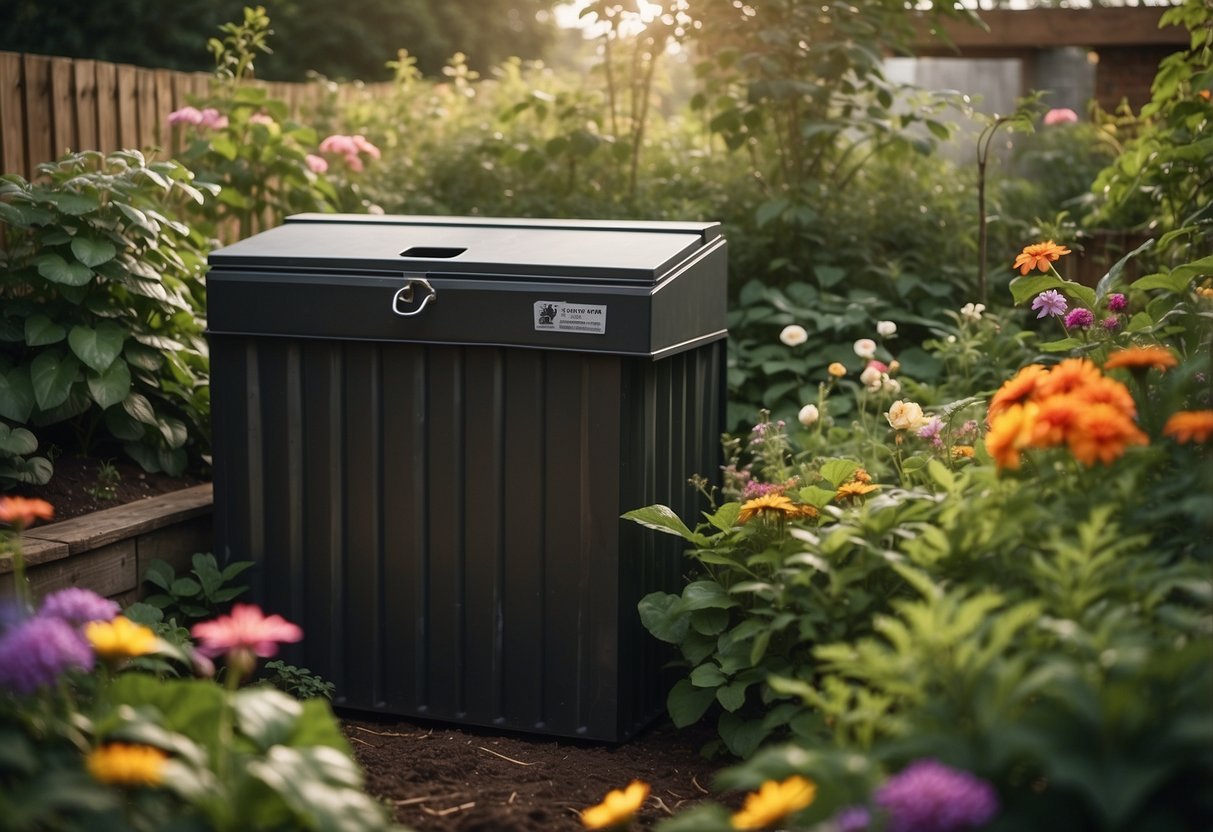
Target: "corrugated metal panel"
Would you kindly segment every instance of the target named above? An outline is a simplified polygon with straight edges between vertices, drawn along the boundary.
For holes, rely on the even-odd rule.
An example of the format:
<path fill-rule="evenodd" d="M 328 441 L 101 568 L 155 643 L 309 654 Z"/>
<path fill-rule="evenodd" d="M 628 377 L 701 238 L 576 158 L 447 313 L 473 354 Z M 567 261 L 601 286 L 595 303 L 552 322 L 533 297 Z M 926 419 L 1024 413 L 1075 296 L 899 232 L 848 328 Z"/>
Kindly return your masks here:
<path fill-rule="evenodd" d="M 681 541 L 620 521 L 621 512 L 654 502 L 666 502 L 686 518 L 697 512 L 687 477 L 717 471 L 723 388 L 723 341 L 658 360 L 518 349 L 212 336 L 217 550 L 234 559 L 255 559 L 257 600 L 303 625 L 306 640 L 288 656 L 336 683 L 341 706 L 609 741 L 622 739 L 663 710 L 660 667 L 668 657 L 639 624 L 635 604 L 646 592 L 679 587 Z"/>

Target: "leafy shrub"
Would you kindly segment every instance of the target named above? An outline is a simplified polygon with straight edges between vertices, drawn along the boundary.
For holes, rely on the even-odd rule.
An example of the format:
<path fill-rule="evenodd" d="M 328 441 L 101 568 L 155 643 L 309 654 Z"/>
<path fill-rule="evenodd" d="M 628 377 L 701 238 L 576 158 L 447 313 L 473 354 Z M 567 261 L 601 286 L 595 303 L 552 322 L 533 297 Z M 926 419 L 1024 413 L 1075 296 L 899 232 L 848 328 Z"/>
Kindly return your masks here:
<path fill-rule="evenodd" d="M 0 417 L 11 422 L 0 434 L 5 449 L 23 456 L 34 452 L 33 431 L 48 434 L 52 426 L 68 427 L 81 447 L 88 450 L 98 432 L 119 444 L 146 470 L 179 474 L 207 453 L 209 432 L 208 351 L 203 335 L 205 247 L 202 239 L 178 219 L 182 203 L 205 204 L 209 187 L 194 184 L 192 172 L 175 161 L 149 163 L 138 151 L 121 151 L 107 155 L 85 151 L 39 167 L 40 178 L 32 183 L 12 174 L 0 178 L 0 215 L 6 226 L 0 294 Z M 44 482 L 51 472 L 48 463 L 36 458 L 6 470 L 10 479 Z"/>
<path fill-rule="evenodd" d="M 250 561 L 237 561 L 221 569 L 212 553 L 195 553 L 192 557 L 191 576 L 177 576 L 172 566 L 157 558 L 150 563 L 143 577 L 144 583 L 149 583 L 160 591 L 147 597 L 144 603 L 160 610 L 163 616 L 183 626 L 226 610 L 230 603 L 248 590 L 248 586 L 232 586 L 235 579 L 254 564 Z"/>

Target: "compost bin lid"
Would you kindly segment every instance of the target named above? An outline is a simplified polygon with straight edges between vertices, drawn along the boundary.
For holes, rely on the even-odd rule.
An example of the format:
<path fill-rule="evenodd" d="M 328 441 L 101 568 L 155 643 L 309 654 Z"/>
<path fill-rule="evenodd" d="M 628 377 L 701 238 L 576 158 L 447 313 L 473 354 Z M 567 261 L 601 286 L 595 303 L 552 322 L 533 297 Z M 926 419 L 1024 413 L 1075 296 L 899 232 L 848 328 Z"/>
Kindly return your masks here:
<path fill-rule="evenodd" d="M 719 223 L 469 218 L 335 214 L 302 214 L 288 217 L 285 224 L 211 253 L 211 266 L 222 268 L 293 270 L 405 270 L 475 279 L 511 276 L 568 281 L 656 284 L 720 235 Z"/>

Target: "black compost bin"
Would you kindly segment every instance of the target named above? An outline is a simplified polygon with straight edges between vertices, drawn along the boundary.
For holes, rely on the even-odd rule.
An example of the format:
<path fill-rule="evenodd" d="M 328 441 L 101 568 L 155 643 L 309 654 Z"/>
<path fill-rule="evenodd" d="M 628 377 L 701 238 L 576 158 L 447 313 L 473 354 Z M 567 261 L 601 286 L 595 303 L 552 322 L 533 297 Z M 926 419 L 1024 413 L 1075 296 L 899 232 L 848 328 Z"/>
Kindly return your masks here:
<path fill-rule="evenodd" d="M 208 286 L 213 412 L 216 551 L 226 558 L 256 561 L 255 599 L 303 626 L 306 639 L 286 656 L 336 683 L 338 706 L 612 742 L 627 737 L 665 708 L 660 669 L 668 655 L 641 627 L 635 605 L 647 592 L 680 587 L 681 541 L 619 519 L 626 510 L 662 502 L 689 519 L 701 508 L 686 479 L 718 471 L 724 393 L 726 274 L 725 242 L 716 223 L 563 221 L 311 214 L 292 217 L 283 225 L 211 254 Z"/>

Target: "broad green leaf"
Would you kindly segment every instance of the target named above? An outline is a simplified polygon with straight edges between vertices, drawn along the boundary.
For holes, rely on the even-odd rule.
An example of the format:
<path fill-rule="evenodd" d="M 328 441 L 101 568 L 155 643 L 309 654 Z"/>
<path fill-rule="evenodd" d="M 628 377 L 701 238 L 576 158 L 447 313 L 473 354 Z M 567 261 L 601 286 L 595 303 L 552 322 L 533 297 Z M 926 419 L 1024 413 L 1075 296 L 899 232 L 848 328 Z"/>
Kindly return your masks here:
<path fill-rule="evenodd" d="M 123 328 L 111 321 L 103 321 L 94 329 L 80 325 L 74 326 L 68 336 L 68 340 L 73 352 L 87 365 L 98 372 L 108 369 L 121 352 L 125 334 Z"/>
<path fill-rule="evenodd" d="M 38 193 L 37 201 L 53 203 L 63 213 L 74 216 L 81 216 L 100 207 L 99 197 L 95 194 L 87 193 L 82 194 L 59 191 Z"/>
<path fill-rule="evenodd" d="M 18 423 L 25 423 L 33 410 L 35 399 L 30 379 L 28 366 L 23 365 L 12 368 L 8 373 L 0 373 L 0 416 Z"/>
<path fill-rule="evenodd" d="M 715 513 L 711 514 L 704 513 L 705 518 L 710 524 L 716 528 L 726 532 L 731 530 L 737 525 L 737 521 L 740 511 L 740 504 L 735 502 L 727 502 L 720 506 Z"/>
<path fill-rule="evenodd" d="M 681 679 L 672 688 L 667 698 L 667 709 L 676 727 L 683 728 L 695 723 L 700 719 L 715 700 L 715 689 L 695 687 L 688 679 Z"/>
<path fill-rule="evenodd" d="M 807 486 L 798 490 L 798 495 L 801 502 L 819 509 L 832 502 L 836 494 L 836 490 L 823 488 L 816 486 Z"/>
<path fill-rule="evenodd" d="M 185 424 L 177 419 L 165 417 L 157 420 L 157 426 L 168 447 L 174 449 L 182 447 L 188 438 L 188 430 Z"/>
<path fill-rule="evenodd" d="M 35 485 L 45 485 L 51 478 L 53 474 L 53 466 L 50 461 L 42 457 L 30 457 L 24 459 L 13 457 L 6 460 L 0 457 L 0 477 L 6 478 L 13 481 Z"/>
<path fill-rule="evenodd" d="M 233 698 L 233 705 L 239 730 L 252 741 L 262 751 L 286 742 L 294 732 L 296 722 L 303 712 L 301 703 L 281 691 L 272 688 L 254 687 L 239 691 Z"/>
<path fill-rule="evenodd" d="M 1128 253 L 1118 260 L 1098 282 L 1096 288 L 1096 299 L 1098 304 L 1102 305 L 1107 295 L 1118 283 L 1125 268 L 1130 260 L 1153 246 L 1155 241 L 1151 238 L 1134 250 Z"/>
<path fill-rule="evenodd" d="M 182 577 L 174 580 L 170 588 L 172 594 L 179 597 L 193 597 L 198 596 L 201 592 L 201 586 L 195 579 L 188 577 Z"/>
<path fill-rule="evenodd" d="M 722 714 L 718 723 L 718 728 L 721 738 L 731 753 L 743 759 L 747 758 L 755 752 L 768 733 L 760 719 L 745 719 L 736 714 L 727 712 Z"/>
<path fill-rule="evenodd" d="M 105 409 L 105 415 L 104 419 L 106 428 L 113 437 L 125 442 L 137 441 L 143 437 L 145 432 L 145 427 L 130 416 L 124 408 L 112 408 Z"/>
<path fill-rule="evenodd" d="M 1039 349 L 1045 352 L 1063 352 L 1075 349 L 1084 345 L 1084 342 L 1076 338 L 1070 337 L 1040 344 Z"/>
<path fill-rule="evenodd" d="M 169 590 L 175 578 L 175 572 L 172 566 L 161 560 L 155 559 L 148 566 L 144 573 L 143 580 L 167 591 Z"/>
<path fill-rule="evenodd" d="M 73 262 L 69 263 L 60 255 L 51 253 L 42 255 L 34 260 L 40 275 L 49 281 L 69 286 L 84 286 L 93 278 L 93 271 L 81 263 Z"/>
<path fill-rule="evenodd" d="M 695 668 L 690 675 L 690 680 L 693 685 L 697 687 L 717 687 L 728 682 L 728 678 L 721 671 L 718 665 L 714 663 L 706 663 Z"/>
<path fill-rule="evenodd" d="M 6 425 L 0 422 L 0 452 L 16 456 L 24 456 L 36 452 L 39 443 L 33 433 L 22 427 L 16 427 L 11 429 Z"/>
<path fill-rule="evenodd" d="M 744 705 L 746 690 L 751 682 L 738 680 L 719 687 L 716 692 L 716 699 L 726 711 L 734 712 Z"/>
<path fill-rule="evenodd" d="M 820 471 L 821 476 L 836 488 L 851 478 L 860 467 L 858 463 L 845 459 L 834 459 L 822 464 Z"/>
<path fill-rule="evenodd" d="M 739 602 L 731 596 L 719 583 L 709 580 L 700 580 L 688 584 L 684 589 L 682 595 L 682 608 L 689 611 L 711 608 L 717 608 L 726 609 L 739 606 Z"/>
<path fill-rule="evenodd" d="M 138 422 L 152 426 L 157 426 L 155 410 L 148 399 L 140 393 L 132 392 L 122 404 L 125 411 Z"/>
<path fill-rule="evenodd" d="M 1139 279 L 1132 284 L 1132 288 L 1142 290 L 1163 289 L 1178 293 L 1185 291 L 1191 282 L 1195 279 L 1213 271 L 1213 254 L 1199 260 L 1181 265 L 1164 274 L 1159 273 L 1148 275 Z"/>
<path fill-rule="evenodd" d="M 679 536 L 698 545 L 705 545 L 707 541 L 704 536 L 691 531 L 671 509 L 663 505 L 653 505 L 624 513 L 622 517 L 654 530 Z"/>
<path fill-rule="evenodd" d="M 171 476 L 181 476 L 185 471 L 188 461 L 187 453 L 182 448 L 168 449 L 161 448 L 156 452 L 156 456 L 158 468 Z"/>
<path fill-rule="evenodd" d="M 131 377 L 128 366 L 125 361 L 115 360 L 105 371 L 98 373 L 91 372 L 87 374 L 87 382 L 92 399 L 104 410 L 125 400 L 130 393 L 131 385 Z"/>
<path fill-rule="evenodd" d="M 88 267 L 95 267 L 113 259 L 117 253 L 116 247 L 108 240 L 83 236 L 76 236 L 71 243 L 71 250 L 76 259 Z"/>
<path fill-rule="evenodd" d="M 1015 304 L 1020 304 L 1047 290 L 1055 289 L 1090 309 L 1096 308 L 1096 295 L 1093 289 L 1064 279 L 1052 274 L 1038 274 L 1014 278 L 1010 284 L 1011 293 Z"/>
<path fill-rule="evenodd" d="M 927 465 L 928 472 L 934 481 L 946 490 L 951 491 L 955 486 L 955 476 L 944 464 L 935 458 L 931 458 Z"/>
<path fill-rule="evenodd" d="M 680 596 L 659 592 L 647 594 L 637 605 L 642 624 L 654 637 L 672 644 L 678 644 L 686 637 L 691 619 L 682 605 Z"/>
<path fill-rule="evenodd" d="M 41 346 L 59 342 L 66 336 L 67 332 L 63 327 L 57 324 L 45 315 L 35 314 L 25 319 L 24 332 L 25 343 L 30 346 Z"/>
<path fill-rule="evenodd" d="M 718 608 L 707 608 L 691 612 L 691 625 L 696 632 L 705 635 L 718 635 L 728 627 L 730 620 L 729 610 Z"/>
<path fill-rule="evenodd" d="M 56 351 L 42 353 L 35 357 L 30 366 L 30 379 L 36 403 L 41 410 L 50 410 L 66 401 L 73 385 L 79 376 L 80 364 L 74 355 L 64 355 Z"/>

